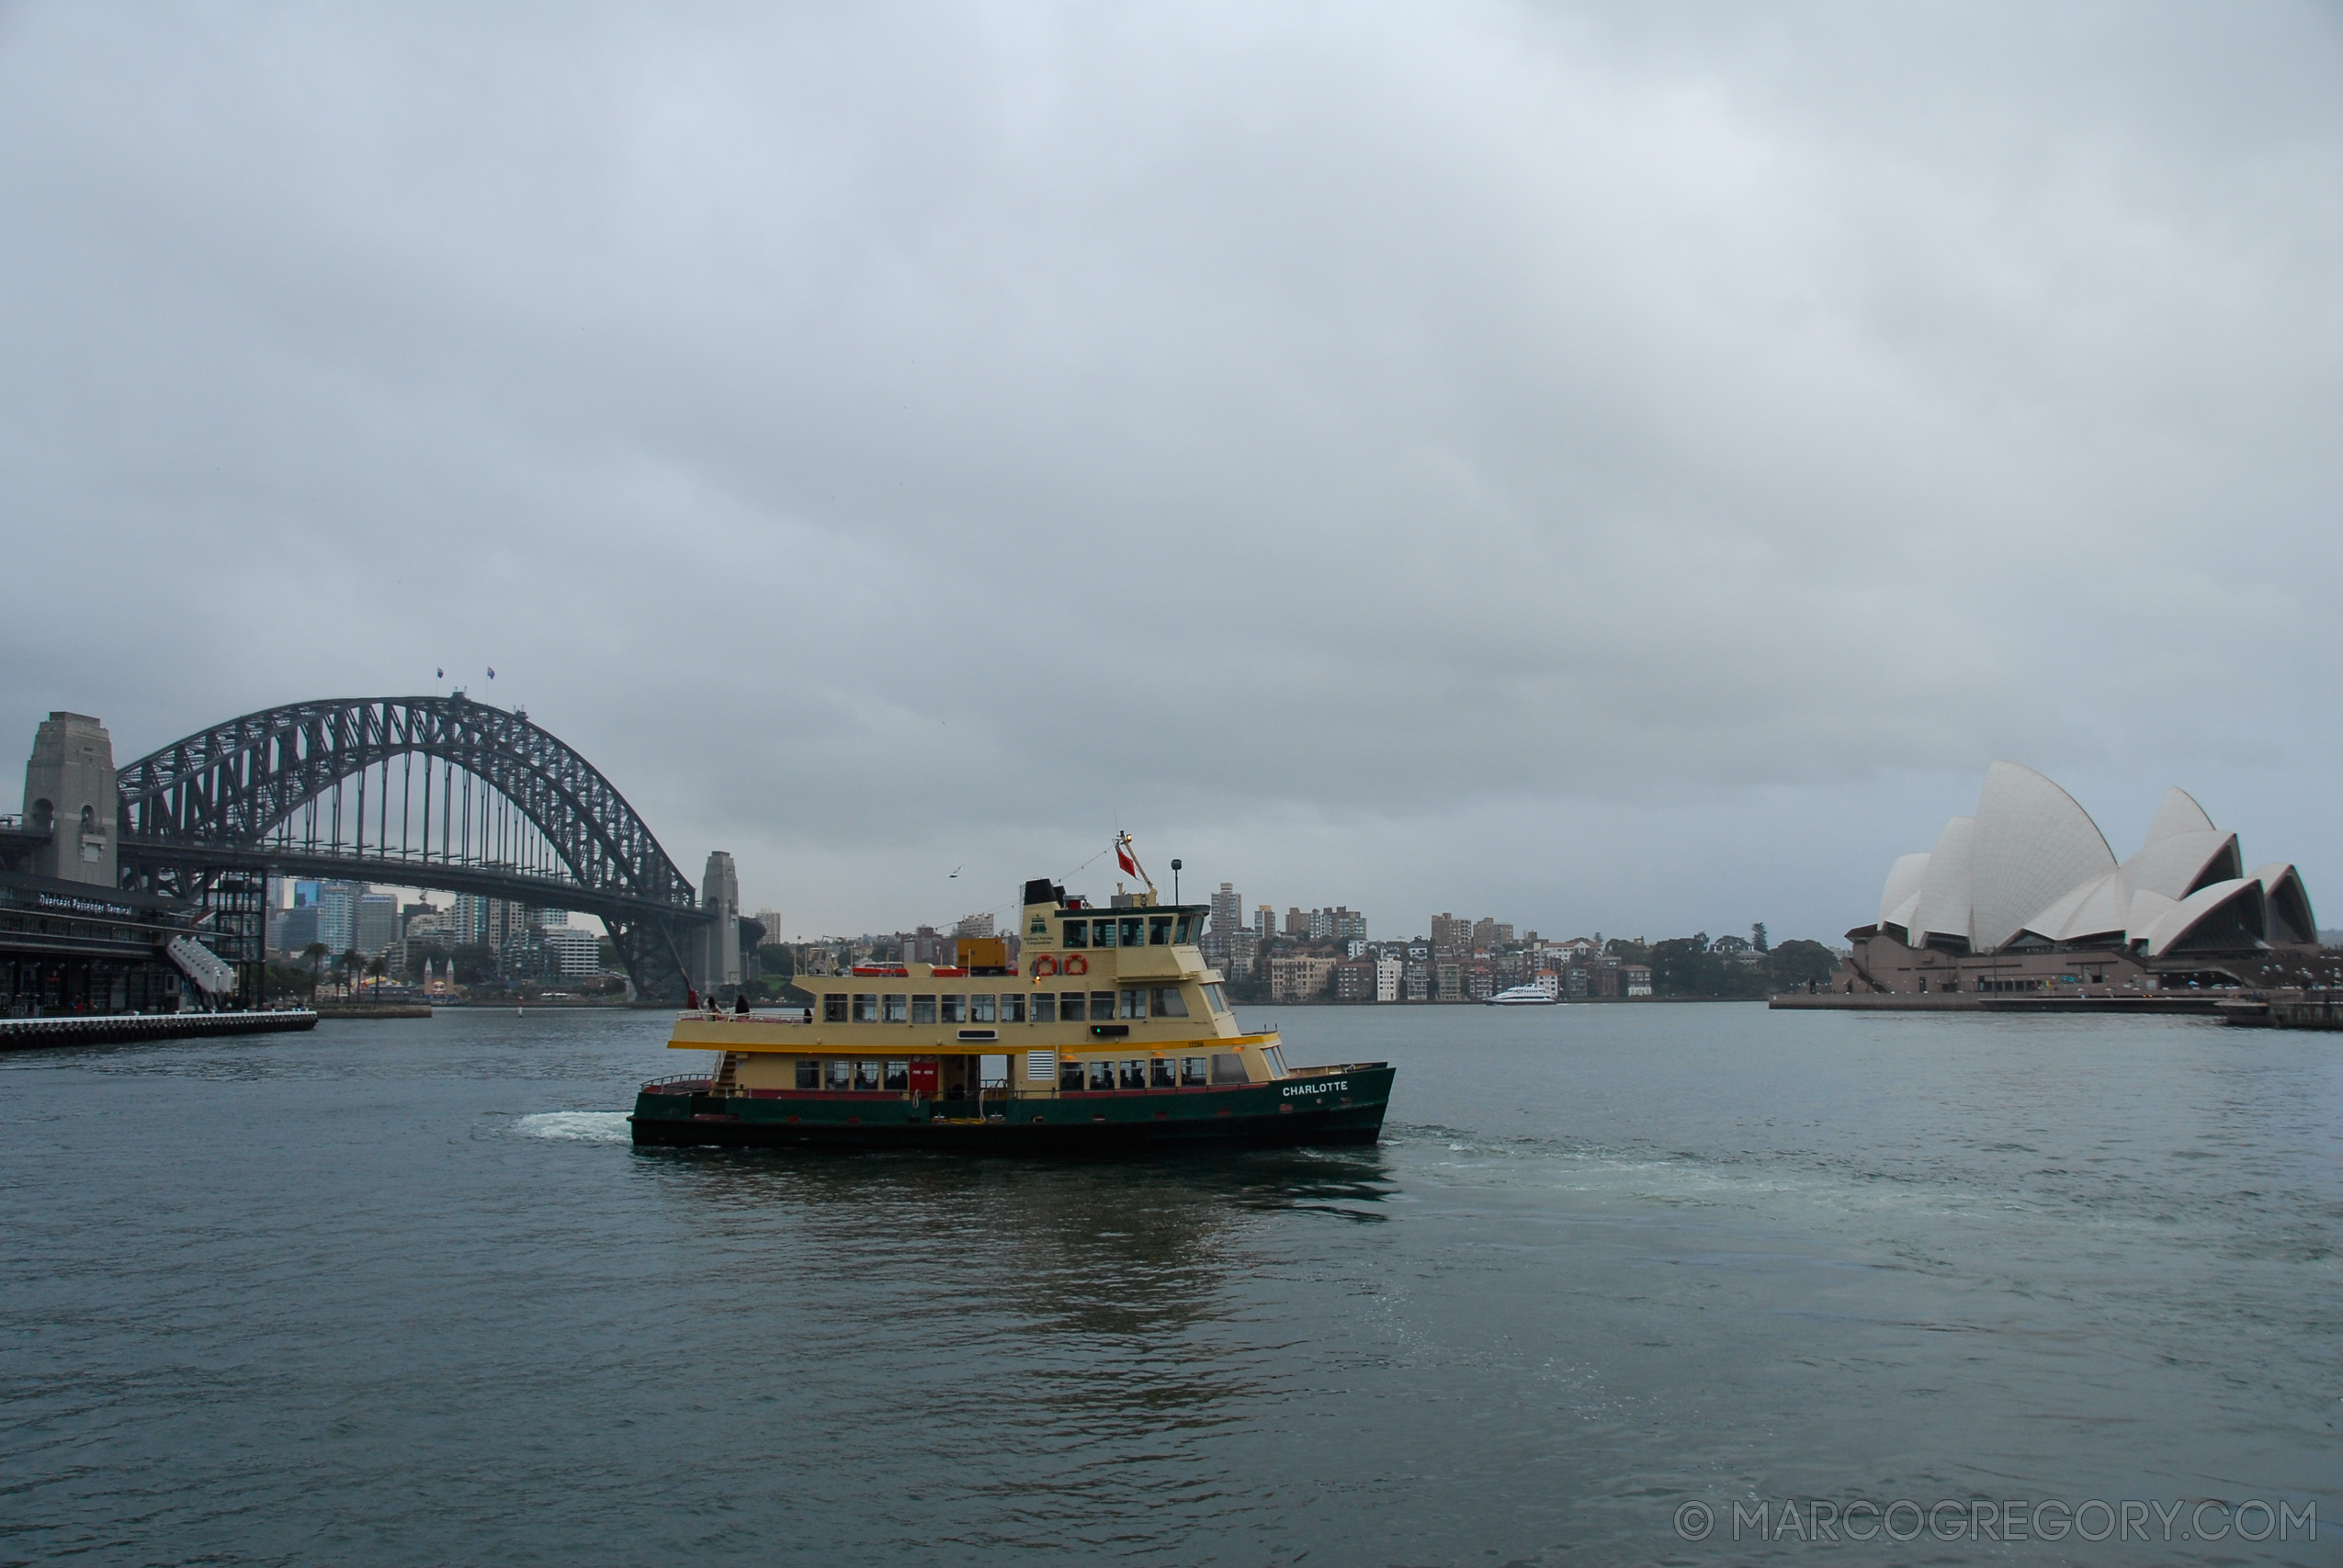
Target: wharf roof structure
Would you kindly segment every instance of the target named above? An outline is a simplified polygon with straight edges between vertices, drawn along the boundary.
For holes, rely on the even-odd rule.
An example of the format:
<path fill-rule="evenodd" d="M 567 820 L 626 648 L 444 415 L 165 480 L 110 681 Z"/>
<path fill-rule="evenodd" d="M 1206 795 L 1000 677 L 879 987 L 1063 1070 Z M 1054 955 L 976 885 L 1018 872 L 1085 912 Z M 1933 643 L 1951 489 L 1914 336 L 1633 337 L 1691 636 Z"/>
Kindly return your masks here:
<path fill-rule="evenodd" d="M 2034 770 L 1999 760 L 1989 764 L 1975 816 L 1950 818 L 1930 851 L 1898 857 L 1886 874 L 1875 928 L 1914 947 L 1929 946 L 1959 953 L 1987 953 L 2033 948 L 2126 948 L 2150 960 L 2190 952 L 2235 952 L 2316 942 L 2316 929 L 2306 890 L 2293 864 L 2275 862 L 2246 874 L 2236 835 L 2219 829 L 2197 802 L 2178 786 L 2168 791 L 2140 851 L 2120 863 L 2089 815 L 2062 788 Z"/>

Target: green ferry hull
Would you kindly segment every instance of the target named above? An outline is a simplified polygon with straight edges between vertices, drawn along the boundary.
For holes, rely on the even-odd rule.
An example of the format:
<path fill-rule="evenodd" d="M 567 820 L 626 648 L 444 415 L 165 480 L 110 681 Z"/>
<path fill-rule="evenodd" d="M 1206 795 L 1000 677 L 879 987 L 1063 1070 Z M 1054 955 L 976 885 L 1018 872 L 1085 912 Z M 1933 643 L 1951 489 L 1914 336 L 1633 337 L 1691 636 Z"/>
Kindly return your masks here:
<path fill-rule="evenodd" d="M 920 1149 L 969 1153 L 1110 1155 L 1205 1146 L 1277 1146 L 1372 1144 L 1379 1135 L 1395 1069 L 1379 1064 L 1330 1074 L 1205 1090 L 1104 1092 L 988 1102 L 982 1119 L 965 1102 L 839 1096 L 772 1094 L 719 1096 L 647 1088 L 640 1094 L 630 1121 L 636 1145 L 746 1148 Z"/>

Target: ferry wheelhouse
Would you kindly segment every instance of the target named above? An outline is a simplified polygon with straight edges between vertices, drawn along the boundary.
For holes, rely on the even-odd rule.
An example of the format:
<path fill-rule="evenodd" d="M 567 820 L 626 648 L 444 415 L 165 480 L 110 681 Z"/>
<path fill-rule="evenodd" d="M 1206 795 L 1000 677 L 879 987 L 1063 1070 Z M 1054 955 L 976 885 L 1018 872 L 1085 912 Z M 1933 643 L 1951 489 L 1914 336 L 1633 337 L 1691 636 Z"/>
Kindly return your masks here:
<path fill-rule="evenodd" d="M 1002 939 L 960 939 L 955 964 L 856 965 L 848 975 L 799 976 L 813 1006 L 787 1013 L 685 1012 L 676 1019 L 669 1048 L 715 1053 L 714 1069 L 642 1085 L 630 1122 L 639 1145 L 929 1147 L 1008 1152 L 1121 1152 L 1210 1144 L 1370 1144 L 1378 1136 L 1394 1073 L 1385 1062 L 1297 1067 L 1285 1063 L 1277 1033 L 1243 1032 L 1197 945 L 1209 907 L 1159 903 L 1153 888 L 1094 908 L 1045 878 L 1025 886 L 1016 963 Z"/>

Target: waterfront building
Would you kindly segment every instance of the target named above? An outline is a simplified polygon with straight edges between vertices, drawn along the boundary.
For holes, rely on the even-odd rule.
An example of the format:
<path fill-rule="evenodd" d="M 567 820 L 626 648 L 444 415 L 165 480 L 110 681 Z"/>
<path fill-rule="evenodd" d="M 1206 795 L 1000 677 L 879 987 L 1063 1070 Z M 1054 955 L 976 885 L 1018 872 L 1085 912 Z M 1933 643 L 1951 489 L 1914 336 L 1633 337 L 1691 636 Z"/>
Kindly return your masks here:
<path fill-rule="evenodd" d="M 567 979 L 590 979 L 600 974 L 599 940 L 594 933 L 579 927 L 546 927 L 541 939 L 546 969 Z"/>
<path fill-rule="evenodd" d="M 1399 1001 L 1406 965 L 1400 958 L 1387 955 L 1375 959 L 1375 1000 L 1378 1003 L 1391 1003 Z"/>
<path fill-rule="evenodd" d="M 1621 995 L 1630 998 L 1647 998 L 1653 995 L 1652 970 L 1647 964 L 1620 964 L 1618 971 Z"/>
<path fill-rule="evenodd" d="M 1403 976 L 1403 997 L 1406 1001 L 1418 1003 L 1430 1001 L 1432 977 L 1428 961 L 1422 958 L 1411 956 L 1406 963 Z"/>
<path fill-rule="evenodd" d="M 1328 954 L 1277 955 L 1269 959 L 1271 999 L 1277 1002 L 1296 1002 L 1314 999 L 1325 992 L 1337 961 Z"/>
<path fill-rule="evenodd" d="M 1336 962 L 1333 971 L 1333 990 L 1336 1000 L 1346 1002 L 1367 1002 L 1374 999 L 1375 986 L 1375 964 L 1370 962 L 1353 960 Z"/>
<path fill-rule="evenodd" d="M 1886 875 L 1875 921 L 1847 932 L 1852 949 L 1833 978 L 1833 989 L 1871 993 L 2036 992 L 2057 986 L 2133 990 L 2256 982 L 2279 951 L 2315 946 L 2318 937 L 2306 889 L 2293 864 L 2274 862 L 2247 872 L 2236 835 L 2219 829 L 2197 802 L 2178 786 L 2168 791 L 2139 852 L 2119 863 L 2096 823 L 2066 791 L 2035 771 L 1998 760 L 1987 769 L 1975 814 L 1949 819 L 1931 850 L 1897 858 Z"/>
<path fill-rule="evenodd" d="M 1464 985 L 1464 966 L 1458 959 L 1445 956 L 1432 965 L 1437 987 L 1438 1000 L 1442 1002 L 1463 1002 L 1466 998 Z"/>

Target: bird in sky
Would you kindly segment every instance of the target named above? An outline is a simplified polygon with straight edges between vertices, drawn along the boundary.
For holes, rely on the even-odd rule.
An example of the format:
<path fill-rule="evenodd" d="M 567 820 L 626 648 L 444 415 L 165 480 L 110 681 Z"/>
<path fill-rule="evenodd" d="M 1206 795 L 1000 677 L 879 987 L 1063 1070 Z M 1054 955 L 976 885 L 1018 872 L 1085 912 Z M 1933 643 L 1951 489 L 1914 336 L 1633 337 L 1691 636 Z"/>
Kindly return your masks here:
<path fill-rule="evenodd" d="M 954 872 L 950 874 L 947 879 L 956 879 L 959 874 L 960 870 L 964 869 L 964 865 L 956 868 Z"/>
<path fill-rule="evenodd" d="M 444 667 L 436 667 L 436 678 L 445 680 L 445 673 Z"/>

